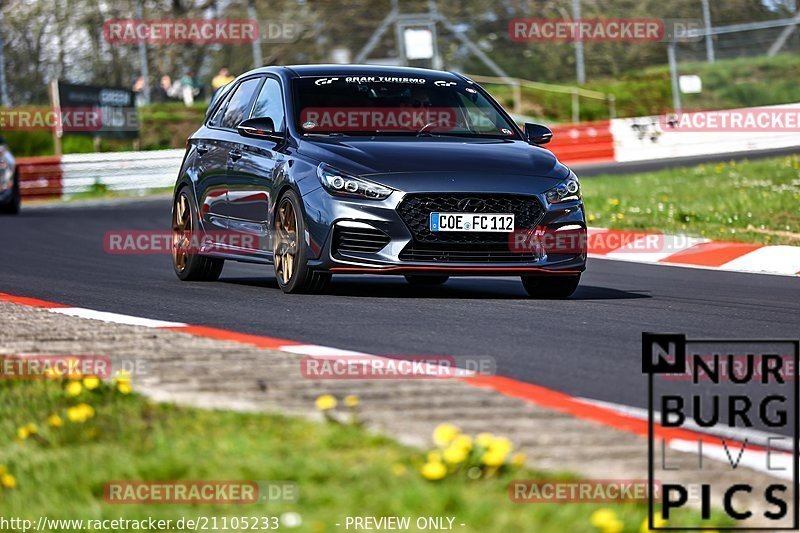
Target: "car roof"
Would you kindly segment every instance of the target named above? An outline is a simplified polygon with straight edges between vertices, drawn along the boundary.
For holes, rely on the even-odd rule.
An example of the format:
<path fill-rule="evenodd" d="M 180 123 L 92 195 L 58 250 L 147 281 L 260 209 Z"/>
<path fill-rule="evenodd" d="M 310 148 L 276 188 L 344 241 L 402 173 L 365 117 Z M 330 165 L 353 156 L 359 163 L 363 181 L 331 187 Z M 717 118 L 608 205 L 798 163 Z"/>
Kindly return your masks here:
<path fill-rule="evenodd" d="M 449 80 L 461 80 L 462 78 L 454 73 L 429 69 L 408 67 L 372 65 L 315 64 L 317 65 L 298 65 L 265 67 L 248 72 L 247 74 L 270 73 L 276 73 L 281 70 L 293 77 L 343 76 L 349 75 L 366 76 L 384 76 L 425 77 L 437 76 Z"/>

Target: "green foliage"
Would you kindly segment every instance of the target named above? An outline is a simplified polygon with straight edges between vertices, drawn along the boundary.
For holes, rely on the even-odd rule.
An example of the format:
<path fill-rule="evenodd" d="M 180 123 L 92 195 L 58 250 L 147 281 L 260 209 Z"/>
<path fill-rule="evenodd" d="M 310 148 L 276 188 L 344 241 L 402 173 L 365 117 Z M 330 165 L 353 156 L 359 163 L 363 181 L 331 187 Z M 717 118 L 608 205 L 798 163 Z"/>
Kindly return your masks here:
<path fill-rule="evenodd" d="M 800 156 L 794 155 L 781 158 L 700 165 L 692 168 L 677 168 L 629 176 L 602 176 L 586 178 L 582 184 L 589 226 L 616 228 L 653 229 L 705 237 L 714 240 L 742 241 L 763 244 L 800 244 L 800 214 L 796 208 L 800 203 Z"/>

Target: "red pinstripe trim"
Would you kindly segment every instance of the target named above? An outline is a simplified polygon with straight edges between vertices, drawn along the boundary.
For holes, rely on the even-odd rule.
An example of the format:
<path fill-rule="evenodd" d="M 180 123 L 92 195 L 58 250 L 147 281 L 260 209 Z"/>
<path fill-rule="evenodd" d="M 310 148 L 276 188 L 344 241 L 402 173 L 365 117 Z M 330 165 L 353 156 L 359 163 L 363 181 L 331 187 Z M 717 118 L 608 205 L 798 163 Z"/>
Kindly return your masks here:
<path fill-rule="evenodd" d="M 538 267 L 463 267 L 433 266 L 429 267 L 417 266 L 393 266 L 391 267 L 377 267 L 373 268 L 363 267 L 332 267 L 329 271 L 360 273 L 375 273 L 403 271 L 422 271 L 445 272 L 543 272 L 554 275 L 565 274 L 578 274 L 583 271 L 577 270 L 550 270 Z"/>

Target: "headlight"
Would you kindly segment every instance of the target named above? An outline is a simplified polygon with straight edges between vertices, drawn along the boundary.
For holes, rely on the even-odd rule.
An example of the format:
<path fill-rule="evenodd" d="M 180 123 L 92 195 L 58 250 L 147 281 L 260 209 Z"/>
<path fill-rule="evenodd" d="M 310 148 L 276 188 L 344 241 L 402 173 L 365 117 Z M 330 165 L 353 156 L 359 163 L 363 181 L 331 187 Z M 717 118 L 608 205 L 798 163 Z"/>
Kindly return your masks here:
<path fill-rule="evenodd" d="M 545 192 L 546 199 L 551 204 L 568 201 L 580 200 L 582 197 L 578 179 L 573 173 L 570 176 L 555 187 Z"/>
<path fill-rule="evenodd" d="M 394 190 L 365 179 L 346 174 L 335 169 L 323 163 L 317 167 L 317 174 L 323 187 L 332 195 L 381 200 L 387 198 Z"/>

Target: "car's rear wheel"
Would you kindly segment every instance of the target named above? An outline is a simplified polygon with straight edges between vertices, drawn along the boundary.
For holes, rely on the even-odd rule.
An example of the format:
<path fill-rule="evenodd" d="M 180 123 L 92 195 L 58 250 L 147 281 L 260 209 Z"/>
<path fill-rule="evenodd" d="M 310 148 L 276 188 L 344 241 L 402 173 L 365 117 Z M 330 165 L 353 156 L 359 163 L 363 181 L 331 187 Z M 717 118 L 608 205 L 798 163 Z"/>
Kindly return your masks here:
<path fill-rule="evenodd" d="M 0 204 L 0 214 L 15 215 L 19 213 L 21 204 L 21 195 L 18 174 L 15 174 L 13 184 L 11 197 L 7 202 Z"/>
<path fill-rule="evenodd" d="M 306 248 L 302 238 L 305 233 L 305 223 L 302 214 L 300 199 L 294 191 L 289 190 L 280 198 L 276 211 L 274 237 L 274 266 L 276 279 L 281 290 L 286 293 L 315 293 L 322 292 L 332 277 L 329 273 L 316 272 L 309 268 L 307 264 Z"/>
<path fill-rule="evenodd" d="M 223 269 L 224 260 L 196 254 L 196 244 L 199 240 L 199 229 L 198 218 L 188 187 L 183 187 L 175 197 L 172 218 L 172 256 L 174 269 L 178 277 L 184 281 L 214 281 L 218 279 Z"/>
<path fill-rule="evenodd" d="M 567 298 L 573 294 L 579 285 L 581 274 L 573 276 L 522 276 L 522 282 L 524 287 L 530 296 L 537 298 L 554 299 L 562 299 Z"/>
<path fill-rule="evenodd" d="M 449 276 L 438 275 L 434 276 L 414 275 L 406 275 L 405 278 L 410 285 L 421 286 L 432 286 L 441 285 L 448 281 Z"/>

